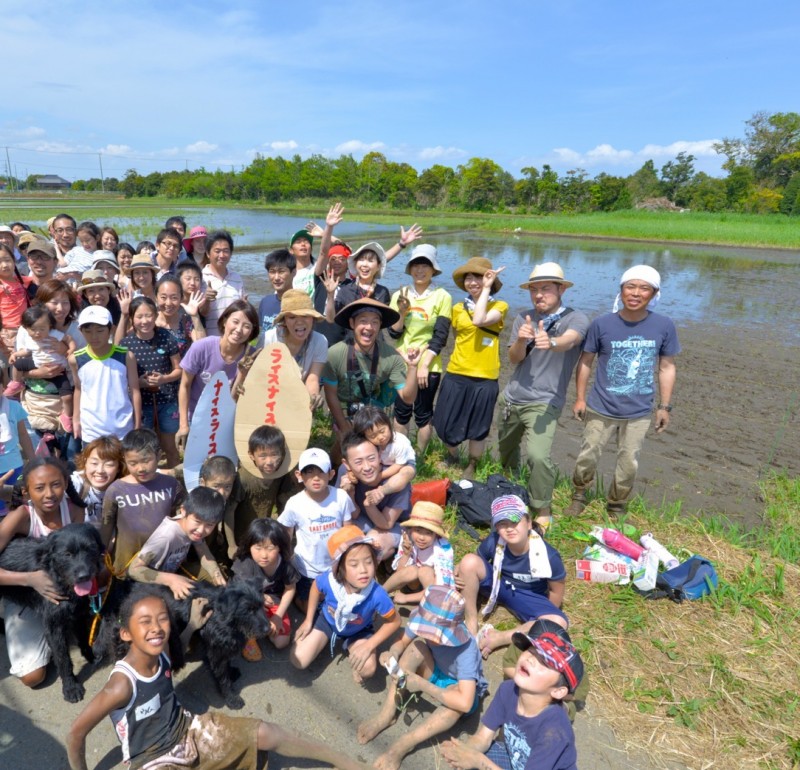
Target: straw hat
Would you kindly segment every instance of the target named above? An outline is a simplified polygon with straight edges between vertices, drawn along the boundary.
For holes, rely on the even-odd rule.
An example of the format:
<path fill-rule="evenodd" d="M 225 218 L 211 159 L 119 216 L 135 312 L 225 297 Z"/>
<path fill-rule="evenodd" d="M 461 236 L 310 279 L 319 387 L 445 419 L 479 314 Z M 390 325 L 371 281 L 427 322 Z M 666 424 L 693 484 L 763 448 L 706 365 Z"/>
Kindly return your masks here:
<path fill-rule="evenodd" d="M 400 524 L 401 527 L 418 527 L 426 529 L 442 537 L 447 537 L 443 527 L 443 523 L 445 512 L 443 508 L 435 503 L 427 501 L 419 501 L 414 504 L 408 520 Z"/>
<path fill-rule="evenodd" d="M 527 289 L 535 282 L 551 282 L 561 284 L 568 288 L 574 285 L 573 282 L 566 280 L 562 269 L 557 263 L 551 262 L 547 262 L 535 266 L 533 270 L 529 276 L 528 281 L 520 285 L 520 288 Z"/>
<path fill-rule="evenodd" d="M 114 288 L 112 283 L 107 280 L 103 272 L 99 270 L 89 270 L 82 273 L 81 284 L 75 288 L 78 293 L 80 293 L 91 288 L 98 288 L 105 287 L 110 290 Z"/>
<path fill-rule="evenodd" d="M 145 252 L 141 252 L 134 256 L 129 267 L 123 269 L 123 272 L 127 275 L 131 275 L 133 270 L 139 268 L 144 268 L 152 270 L 156 275 L 160 269 L 155 265 L 154 265 L 150 256 Z"/>
<path fill-rule="evenodd" d="M 453 272 L 452 277 L 455 284 L 463 290 L 465 290 L 464 279 L 467 274 L 472 274 L 482 276 L 490 270 L 493 270 L 492 264 L 487 258 L 475 256 L 469 259 L 467 263 L 459 267 Z M 499 278 L 495 278 L 490 291 L 495 295 L 502 287 L 502 283 Z"/>
<path fill-rule="evenodd" d="M 334 574 L 338 567 L 341 557 L 351 548 L 357 545 L 364 544 L 369 545 L 376 553 L 380 550 L 371 537 L 367 537 L 360 528 L 354 525 L 346 525 L 333 533 L 329 538 L 327 542 L 327 548 L 332 561 L 331 570 Z"/>
<path fill-rule="evenodd" d="M 310 317 L 316 320 L 324 320 L 324 316 L 314 309 L 312 299 L 305 291 L 291 289 L 286 291 L 281 299 L 281 310 L 275 318 L 274 323 L 279 324 L 284 319 L 287 314 Z"/>
<path fill-rule="evenodd" d="M 334 320 L 339 325 L 345 328 L 349 328 L 349 322 L 350 318 L 365 310 L 377 312 L 381 317 L 381 328 L 385 328 L 392 325 L 398 321 L 400 317 L 399 313 L 385 304 L 371 298 L 362 298 L 348 304 L 337 313 Z"/>
<path fill-rule="evenodd" d="M 419 605 L 410 615 L 407 627 L 408 632 L 439 645 L 454 647 L 466 644 L 472 637 L 464 621 L 465 615 L 465 599 L 453 588 L 441 585 L 432 585 L 427 588 Z"/>

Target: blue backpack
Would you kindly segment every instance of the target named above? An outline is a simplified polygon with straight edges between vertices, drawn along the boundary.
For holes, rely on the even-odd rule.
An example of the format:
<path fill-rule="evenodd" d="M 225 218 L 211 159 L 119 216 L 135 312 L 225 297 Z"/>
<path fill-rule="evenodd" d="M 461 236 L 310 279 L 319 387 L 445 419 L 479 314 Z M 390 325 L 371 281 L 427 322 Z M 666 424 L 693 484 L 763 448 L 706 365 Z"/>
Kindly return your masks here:
<path fill-rule="evenodd" d="M 656 583 L 656 588 L 651 591 L 645 592 L 645 596 L 650 599 L 667 598 L 679 603 L 686 599 L 695 600 L 709 594 L 718 587 L 718 578 L 714 567 L 710 561 L 698 555 L 694 555 L 676 567 L 659 574 Z"/>

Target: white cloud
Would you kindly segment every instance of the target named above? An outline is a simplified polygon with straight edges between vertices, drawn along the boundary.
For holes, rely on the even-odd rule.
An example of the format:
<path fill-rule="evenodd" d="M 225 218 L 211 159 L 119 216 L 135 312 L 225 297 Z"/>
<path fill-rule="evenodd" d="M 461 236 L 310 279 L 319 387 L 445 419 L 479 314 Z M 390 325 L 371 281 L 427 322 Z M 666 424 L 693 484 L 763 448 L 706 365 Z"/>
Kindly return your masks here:
<path fill-rule="evenodd" d="M 130 146 L 122 144 L 107 144 L 106 147 L 101 149 L 100 152 L 109 155 L 128 155 L 132 152 L 132 148 Z"/>
<path fill-rule="evenodd" d="M 185 150 L 187 153 L 198 154 L 205 154 L 213 152 L 218 149 L 219 145 L 202 140 L 186 146 Z"/>
<path fill-rule="evenodd" d="M 464 150 L 456 147 L 445 147 L 438 145 L 434 147 L 426 147 L 419 151 L 418 155 L 419 159 L 427 161 L 432 160 L 457 159 L 465 157 L 468 153 Z"/>
<path fill-rule="evenodd" d="M 350 140 L 336 146 L 334 151 L 338 154 L 365 154 L 369 152 L 378 151 L 385 149 L 386 145 L 382 142 L 365 143 L 359 140 Z"/>
<path fill-rule="evenodd" d="M 652 144 L 646 145 L 643 149 L 639 151 L 639 156 L 655 157 L 653 156 L 672 158 L 682 151 L 696 156 L 715 157 L 717 154 L 712 146 L 720 139 L 709 139 L 709 140 L 691 141 L 677 141 L 665 146 Z"/>
<path fill-rule="evenodd" d="M 275 141 L 271 142 L 268 146 L 274 151 L 278 152 L 285 151 L 289 151 L 297 149 L 299 145 L 296 141 L 292 140 L 286 141 Z"/>
<path fill-rule="evenodd" d="M 691 141 L 679 140 L 666 145 L 649 143 L 637 150 L 625 149 L 618 149 L 607 143 L 600 144 L 585 152 L 566 147 L 555 148 L 541 156 L 526 156 L 516 159 L 511 165 L 518 169 L 529 165 L 538 166 L 548 164 L 560 170 L 572 168 L 582 168 L 594 171 L 617 171 L 624 172 L 636 169 L 648 160 L 653 160 L 658 165 L 673 159 L 681 152 L 693 155 L 697 159 L 696 169 L 714 172 L 719 169 L 720 164 L 716 162 L 719 158 L 713 147 L 716 139 Z"/>

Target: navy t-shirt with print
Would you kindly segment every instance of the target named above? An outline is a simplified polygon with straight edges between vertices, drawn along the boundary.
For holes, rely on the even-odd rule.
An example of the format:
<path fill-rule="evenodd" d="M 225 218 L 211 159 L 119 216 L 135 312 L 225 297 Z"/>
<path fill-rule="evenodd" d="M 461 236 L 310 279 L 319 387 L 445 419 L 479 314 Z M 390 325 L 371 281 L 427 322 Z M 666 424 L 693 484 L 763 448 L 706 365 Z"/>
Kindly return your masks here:
<path fill-rule="evenodd" d="M 502 577 L 514 585 L 516 589 L 538 594 L 547 597 L 549 590 L 549 581 L 561 581 L 566 579 L 566 570 L 558 550 L 545 541 L 545 545 L 552 573 L 550 578 L 536 578 L 531 575 L 529 552 L 516 557 L 506 546 L 501 569 Z M 480 543 L 477 552 L 489 565 L 493 565 L 498 538 L 497 532 L 493 532 Z"/>
<path fill-rule="evenodd" d="M 584 344 L 584 351 L 598 355 L 594 384 L 587 398 L 587 406 L 595 412 L 616 419 L 636 419 L 648 415 L 653 408 L 656 389 L 655 383 L 660 356 L 676 356 L 680 351 L 676 328 L 672 320 L 665 316 L 650 312 L 646 318 L 637 322 L 627 322 L 617 313 L 606 314 L 597 318 L 590 324 Z"/>

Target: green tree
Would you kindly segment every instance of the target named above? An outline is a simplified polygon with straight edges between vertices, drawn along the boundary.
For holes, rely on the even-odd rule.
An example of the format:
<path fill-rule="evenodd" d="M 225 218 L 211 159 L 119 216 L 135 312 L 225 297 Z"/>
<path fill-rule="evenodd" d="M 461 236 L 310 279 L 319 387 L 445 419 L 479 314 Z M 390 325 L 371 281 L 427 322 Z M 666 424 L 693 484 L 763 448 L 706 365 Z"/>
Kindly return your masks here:
<path fill-rule="evenodd" d="M 685 152 L 679 152 L 674 161 L 668 161 L 661 169 L 661 180 L 664 194 L 678 206 L 688 206 L 688 189 L 694 175 L 694 156 Z"/>
<path fill-rule="evenodd" d="M 727 185 L 725 179 L 711 177 L 702 171 L 694 176 L 685 191 L 688 206 L 693 210 L 715 212 L 724 210 L 727 205 Z"/>
<path fill-rule="evenodd" d="M 631 208 L 632 202 L 627 178 L 614 176 L 601 172 L 593 181 L 590 186 L 590 197 L 592 209 L 603 211 L 613 211 Z"/>
<path fill-rule="evenodd" d="M 800 172 L 790 179 L 783 192 L 783 197 L 780 202 L 779 209 L 782 214 L 793 216 L 800 216 Z"/>
<path fill-rule="evenodd" d="M 736 165 L 748 165 L 753 169 L 756 181 L 771 186 L 784 186 L 792 174 L 792 170 L 776 162 L 782 156 L 800 151 L 800 114 L 795 112 L 779 113 L 770 113 L 762 111 L 755 113 L 746 123 L 745 138 L 726 138 L 715 144 L 715 151 L 728 157 L 725 166 L 729 171 Z"/>
<path fill-rule="evenodd" d="M 457 167 L 460 180 L 460 198 L 462 206 L 469 210 L 491 211 L 501 202 L 504 182 L 502 175 L 504 173 L 501 167 L 492 160 L 484 158 L 472 158 L 465 165 Z"/>
<path fill-rule="evenodd" d="M 434 164 L 431 168 L 424 170 L 417 180 L 415 197 L 418 206 L 425 209 L 430 208 L 443 208 L 450 204 L 451 195 L 456 177 L 455 171 L 451 168 L 440 164 Z"/>
<path fill-rule="evenodd" d="M 543 213 L 549 213 L 558 210 L 559 204 L 560 187 L 558 175 L 548 164 L 544 164 L 537 185 L 536 208 Z"/>
<path fill-rule="evenodd" d="M 730 169 L 728 177 L 724 180 L 726 199 L 726 207 L 735 210 L 740 210 L 754 189 L 755 176 L 752 167 L 745 165 L 736 165 Z"/>
<path fill-rule="evenodd" d="M 566 174 L 560 181 L 560 206 L 563 211 L 573 213 L 588 211 L 591 201 L 591 185 L 587 178 L 587 172 L 582 169 L 568 170 Z"/>
<path fill-rule="evenodd" d="M 632 200 L 634 204 L 639 203 L 645 199 L 660 196 L 662 192 L 661 184 L 652 159 L 648 159 L 643 166 L 628 178 L 627 184 Z"/>

